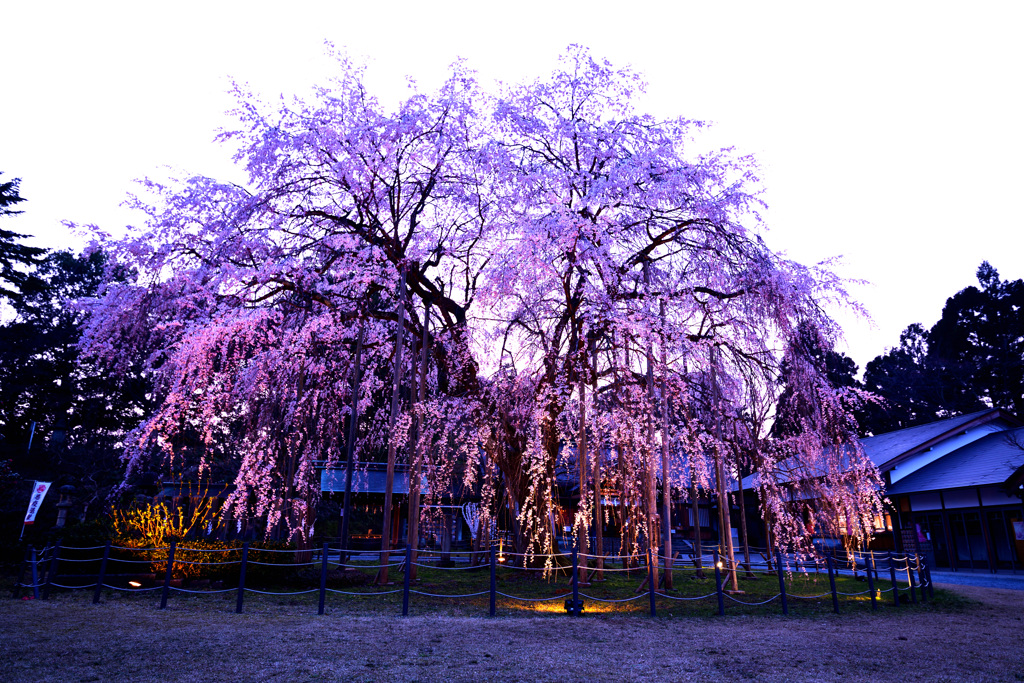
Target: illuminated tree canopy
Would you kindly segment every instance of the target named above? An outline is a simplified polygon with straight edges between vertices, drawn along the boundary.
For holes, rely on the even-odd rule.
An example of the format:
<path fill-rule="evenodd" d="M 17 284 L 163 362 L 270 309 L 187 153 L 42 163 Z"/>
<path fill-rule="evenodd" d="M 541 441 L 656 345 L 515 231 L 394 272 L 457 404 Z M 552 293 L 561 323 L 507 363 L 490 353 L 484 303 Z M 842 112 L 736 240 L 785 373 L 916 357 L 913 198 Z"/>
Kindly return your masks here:
<path fill-rule="evenodd" d="M 780 542 L 798 544 L 810 520 L 786 500 L 795 462 L 810 472 L 801 486 L 828 496 L 828 506 L 811 506 L 812 524 L 831 525 L 839 513 L 856 535 L 879 508 L 877 474 L 858 447 L 848 407 L 856 396 L 828 384 L 816 355 L 835 344 L 839 331 L 822 306 L 846 296 L 827 268 L 807 268 L 773 253 L 762 240 L 760 187 L 754 162 L 729 150 L 700 151 L 702 123 L 683 119 L 657 120 L 633 109 L 643 80 L 572 47 L 549 78 L 488 93 L 462 64 L 435 93 L 416 93 L 388 113 L 363 86 L 361 68 L 341 58 L 338 77 L 307 100 L 271 106 L 239 88 L 238 129 L 222 134 L 250 175 L 244 188 L 197 176 L 170 187 L 150 183 L 149 224 L 122 240 L 102 244 L 114 263 L 134 269 L 133 282 L 111 282 L 91 306 L 86 347 L 114 373 L 143 360 L 156 382 L 158 407 L 132 436 L 126 455 L 128 478 L 150 466 L 231 474 L 237 487 L 228 508 L 306 538 L 314 523 L 319 486 L 316 464 L 343 459 L 355 348 L 362 337 L 357 457 L 366 462 L 391 448 L 438 483 L 456 476 L 481 487 L 485 522 L 503 509 L 510 514 L 519 547 L 540 553 L 554 546 L 555 470 L 571 461 L 580 485 L 575 530 L 585 538 L 602 488 L 621 492 L 639 548 L 658 540 L 657 480 L 712 491 L 756 464 L 762 501 Z M 800 409 L 786 420 L 801 427 L 785 437 L 767 439 L 784 368 L 787 403 Z M 396 419 L 390 420 L 398 325 L 404 326 Z"/>

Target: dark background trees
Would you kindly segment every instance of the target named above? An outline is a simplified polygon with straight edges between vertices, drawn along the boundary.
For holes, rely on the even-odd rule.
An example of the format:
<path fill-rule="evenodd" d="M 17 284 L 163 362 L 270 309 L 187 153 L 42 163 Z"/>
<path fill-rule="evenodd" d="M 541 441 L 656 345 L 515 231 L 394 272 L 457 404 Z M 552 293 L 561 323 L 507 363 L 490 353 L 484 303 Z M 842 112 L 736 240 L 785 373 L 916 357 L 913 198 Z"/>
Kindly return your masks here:
<path fill-rule="evenodd" d="M 805 330 L 795 340 L 804 347 L 805 357 L 818 366 L 822 376 L 835 388 L 857 399 L 857 390 L 865 390 L 877 396 L 878 401 L 851 400 L 847 407 L 856 418 L 861 435 L 874 435 L 990 408 L 998 408 L 1024 417 L 1024 280 L 1003 281 L 995 267 L 985 260 L 977 269 L 978 286 L 970 286 L 949 297 L 939 320 L 929 329 L 920 323 L 911 324 L 901 333 L 898 344 L 867 363 L 862 381 L 857 379 L 857 366 L 849 357 L 831 348 Z M 772 433 L 776 438 L 800 433 L 800 419 L 808 410 L 794 400 L 786 363 L 781 367 L 779 404 Z"/>
<path fill-rule="evenodd" d="M 38 283 L 8 301 L 15 318 L 0 326 L 0 460 L 11 460 L 17 472 L 29 479 L 42 479 L 77 486 L 79 502 L 89 507 L 101 506 L 113 485 L 119 484 L 122 475 L 119 459 L 121 440 L 147 410 L 148 390 L 141 374 L 113 379 L 81 360 L 78 345 L 84 313 L 74 302 L 96 294 L 105 273 L 105 256 L 100 252 L 78 257 L 68 252 L 50 252 L 28 273 Z"/>
<path fill-rule="evenodd" d="M 1019 416 L 1024 414 L 1024 281 L 1003 282 L 995 268 L 985 261 L 977 269 L 978 285 L 965 288 L 948 299 L 940 319 L 928 331 L 919 323 L 911 324 L 901 335 L 899 345 L 869 362 L 864 373 L 864 387 L 882 398 L 885 403 L 871 407 L 860 422 L 863 433 L 877 434 L 991 407 L 1006 410 Z"/>

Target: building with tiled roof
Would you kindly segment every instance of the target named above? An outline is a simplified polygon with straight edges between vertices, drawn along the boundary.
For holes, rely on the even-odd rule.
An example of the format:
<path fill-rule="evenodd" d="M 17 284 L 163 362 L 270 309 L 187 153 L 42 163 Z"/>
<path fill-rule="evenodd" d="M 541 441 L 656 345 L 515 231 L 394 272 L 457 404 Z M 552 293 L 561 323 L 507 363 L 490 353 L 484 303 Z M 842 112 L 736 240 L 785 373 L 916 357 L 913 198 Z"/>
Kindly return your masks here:
<path fill-rule="evenodd" d="M 892 504 L 897 547 L 930 554 L 935 566 L 948 568 L 1024 572 L 1024 488 L 1024 428 L 1016 417 L 999 410 L 986 410 L 862 439 L 863 448 L 885 478 L 886 493 Z"/>

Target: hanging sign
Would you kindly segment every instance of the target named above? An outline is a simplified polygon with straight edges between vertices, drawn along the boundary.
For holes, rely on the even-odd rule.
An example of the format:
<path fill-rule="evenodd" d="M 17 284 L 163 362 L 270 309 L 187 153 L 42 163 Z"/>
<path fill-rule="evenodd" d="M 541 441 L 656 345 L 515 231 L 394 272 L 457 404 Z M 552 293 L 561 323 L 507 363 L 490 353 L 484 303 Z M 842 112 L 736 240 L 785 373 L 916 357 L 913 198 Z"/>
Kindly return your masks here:
<path fill-rule="evenodd" d="M 34 523 L 36 515 L 47 492 L 51 485 L 51 482 L 47 482 L 35 481 L 33 487 L 26 516 L 25 515 L 24 525 L 30 525 Z"/>

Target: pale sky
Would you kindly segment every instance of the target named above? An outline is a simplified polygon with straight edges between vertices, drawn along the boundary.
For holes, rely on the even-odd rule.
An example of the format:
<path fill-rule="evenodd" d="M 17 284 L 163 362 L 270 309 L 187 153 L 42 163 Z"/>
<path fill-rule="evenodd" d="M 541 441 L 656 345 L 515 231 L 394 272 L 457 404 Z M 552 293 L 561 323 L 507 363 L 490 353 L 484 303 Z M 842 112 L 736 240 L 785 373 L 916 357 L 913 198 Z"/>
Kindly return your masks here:
<path fill-rule="evenodd" d="M 142 218 L 119 206 L 137 178 L 165 175 L 164 166 L 224 178 L 240 178 L 225 150 L 211 141 L 233 101 L 226 94 L 231 76 L 269 97 L 305 91 L 331 70 L 322 45 L 326 39 L 369 61 L 369 88 L 387 103 L 406 93 L 406 75 L 428 90 L 441 82 L 451 61 L 463 56 L 483 81 L 520 81 L 546 75 L 569 43 L 587 45 L 594 55 L 643 72 L 650 83 L 644 108 L 658 116 L 683 116 L 715 122 L 713 141 L 754 154 L 764 169 L 769 245 L 806 264 L 844 255 L 843 276 L 872 282 L 850 290 L 874 318 L 874 325 L 839 312 L 849 344 L 846 350 L 860 366 L 898 341 L 899 332 L 913 321 L 931 326 L 948 296 L 975 282 L 975 268 L 987 258 L 1006 280 L 1024 277 L 1024 224 L 1018 204 L 1024 182 L 1023 5 L 1014 2 L 908 3 L 567 2 L 526 0 L 513 3 L 435 2 L 104 2 L 19 2 L 5 8 L 0 33 L 0 168 L 4 178 L 21 177 L 24 215 L 5 221 L 4 228 L 34 235 L 31 244 L 76 249 L 84 242 L 63 229 L 62 220 L 96 224 L 114 234 Z"/>

